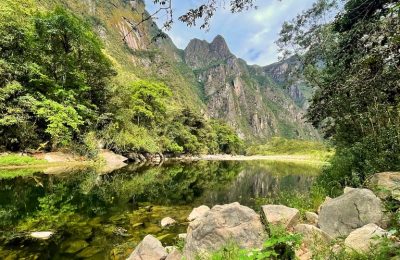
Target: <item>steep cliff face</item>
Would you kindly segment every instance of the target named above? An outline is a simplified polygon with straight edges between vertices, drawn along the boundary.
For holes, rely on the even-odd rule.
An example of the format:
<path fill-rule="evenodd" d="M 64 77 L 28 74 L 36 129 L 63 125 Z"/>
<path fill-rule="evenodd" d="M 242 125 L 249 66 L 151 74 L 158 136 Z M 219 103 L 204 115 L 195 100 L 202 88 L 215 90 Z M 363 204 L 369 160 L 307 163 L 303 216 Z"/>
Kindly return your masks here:
<path fill-rule="evenodd" d="M 244 61 L 235 57 L 230 51 L 222 36 L 218 36 L 210 43 L 196 39 L 191 40 L 184 52 L 185 63 L 192 68 L 203 93 L 208 112 L 211 117 L 222 119 L 235 128 L 243 138 L 254 139 L 261 139 L 273 136 L 283 136 L 293 138 L 317 138 L 318 134 L 312 127 L 303 121 L 305 97 L 298 81 L 289 84 L 291 71 L 298 63 L 294 58 L 275 64 L 266 67 L 250 66 Z"/>
<path fill-rule="evenodd" d="M 210 43 L 195 38 L 191 41 L 185 50 L 179 50 L 168 36 L 152 41 L 153 36 L 159 32 L 155 23 L 150 20 L 132 30 L 132 25 L 136 24 L 142 19 L 141 14 L 145 9 L 144 3 L 140 1 L 133 1 L 121 0 L 111 2 L 106 0 L 58 0 L 57 5 L 61 4 L 89 22 L 104 42 L 106 54 L 110 57 L 118 71 L 118 75 L 115 80 L 123 84 L 141 78 L 162 81 L 171 88 L 174 93 L 174 102 L 189 108 L 208 117 L 220 119 L 234 127 L 240 136 L 250 140 L 267 138 L 273 136 L 283 136 L 293 138 L 318 138 L 318 133 L 302 119 L 306 105 L 305 99 L 306 87 L 299 82 L 288 85 L 291 68 L 297 64 L 294 60 L 290 60 L 265 67 L 253 66 L 248 66 L 245 61 L 237 58 L 231 53 L 227 44 L 222 36 L 218 36 Z M 51 8 L 56 5 L 52 0 L 43 1 Z"/>

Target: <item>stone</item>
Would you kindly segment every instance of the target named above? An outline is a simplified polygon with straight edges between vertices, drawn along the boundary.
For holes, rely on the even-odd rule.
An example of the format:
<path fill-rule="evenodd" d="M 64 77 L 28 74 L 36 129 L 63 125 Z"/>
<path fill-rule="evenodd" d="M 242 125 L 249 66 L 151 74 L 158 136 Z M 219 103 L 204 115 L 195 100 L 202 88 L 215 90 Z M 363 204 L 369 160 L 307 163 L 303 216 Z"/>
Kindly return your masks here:
<path fill-rule="evenodd" d="M 176 220 L 175 220 L 170 217 L 165 217 L 167 218 L 163 218 L 161 221 L 161 227 L 165 228 L 166 227 L 174 225 L 177 223 Z"/>
<path fill-rule="evenodd" d="M 50 238 L 54 233 L 55 232 L 47 231 L 42 231 L 40 232 L 34 232 L 30 233 L 30 236 L 33 238 L 44 240 L 46 240 Z"/>
<path fill-rule="evenodd" d="M 89 244 L 84 240 L 70 240 L 72 241 L 67 241 L 62 244 L 62 246 L 61 246 L 64 252 L 64 253 L 73 254 L 74 254 L 89 246 Z"/>
<path fill-rule="evenodd" d="M 382 199 L 386 199 L 390 197 L 398 201 L 400 201 L 400 172 L 381 172 L 383 173 L 378 173 L 373 176 L 370 181 L 369 186 L 372 188 L 377 191 L 377 196 Z"/>
<path fill-rule="evenodd" d="M 302 242 L 309 248 L 313 246 L 318 245 L 324 244 L 326 245 L 330 243 L 332 239 L 329 235 L 322 230 L 312 225 L 306 224 L 299 224 L 294 227 L 294 232 L 302 235 Z"/>
<path fill-rule="evenodd" d="M 139 244 L 132 253 L 129 257 L 128 260 L 162 260 L 166 258 L 168 254 L 165 249 L 162 245 L 161 242 L 151 235 L 147 235 Z"/>
<path fill-rule="evenodd" d="M 237 202 L 229 204 L 214 206 L 210 211 L 190 223 L 187 230 L 187 237 L 184 249 L 184 257 L 188 260 L 196 259 L 197 256 L 206 258 L 210 253 L 219 249 L 224 246 L 229 242 L 233 243 L 242 248 L 262 248 L 263 242 L 267 237 L 259 215 L 253 210 L 247 207 L 241 205 Z"/>
<path fill-rule="evenodd" d="M 344 189 L 344 194 L 349 192 L 350 191 L 354 190 L 355 188 L 350 187 L 346 186 Z"/>
<path fill-rule="evenodd" d="M 312 212 L 305 212 L 305 218 L 308 224 L 315 225 L 317 225 L 319 216 L 316 213 Z"/>
<path fill-rule="evenodd" d="M 281 225 L 285 227 L 287 229 L 289 229 L 296 225 L 300 217 L 300 213 L 297 209 L 284 206 L 285 205 L 265 205 L 261 207 L 265 218 L 268 223 L 268 224 L 277 225 Z"/>
<path fill-rule="evenodd" d="M 209 211 L 211 209 L 207 206 L 203 205 L 196 208 L 194 208 L 187 219 L 190 221 L 192 221 L 199 217 L 200 217 Z"/>
<path fill-rule="evenodd" d="M 389 232 L 387 232 L 375 224 L 371 223 L 366 225 L 351 232 L 345 240 L 345 246 L 349 248 L 350 250 L 354 250 L 360 253 L 365 253 L 370 251 L 371 247 L 375 245 L 380 241 L 376 238 L 387 236 Z"/>
<path fill-rule="evenodd" d="M 187 233 L 181 233 L 183 234 L 178 234 L 178 239 L 185 240 L 186 240 L 187 236 Z"/>
<path fill-rule="evenodd" d="M 328 196 L 326 196 L 324 202 L 318 207 L 317 212 L 319 215 L 322 207 L 322 206 L 331 200 L 333 199 Z"/>
<path fill-rule="evenodd" d="M 182 253 L 176 248 L 173 248 L 168 255 L 166 259 L 167 260 L 181 260 L 183 257 Z"/>
<path fill-rule="evenodd" d="M 378 225 L 384 223 L 385 219 L 383 210 L 384 208 L 381 201 L 371 190 L 365 189 L 354 189 L 334 199 L 328 201 L 322 204 L 320 214 L 319 213 L 318 225 L 321 229 L 334 238 L 342 236 L 346 236 L 356 229 L 370 223 L 374 223 Z"/>
<path fill-rule="evenodd" d="M 126 166 L 128 164 L 124 163 L 129 159 L 121 155 L 115 154 L 115 153 L 111 151 L 106 149 L 101 149 L 103 150 L 100 150 L 99 156 L 104 159 L 105 163 L 105 164 L 100 170 L 101 173 L 108 173 Z"/>

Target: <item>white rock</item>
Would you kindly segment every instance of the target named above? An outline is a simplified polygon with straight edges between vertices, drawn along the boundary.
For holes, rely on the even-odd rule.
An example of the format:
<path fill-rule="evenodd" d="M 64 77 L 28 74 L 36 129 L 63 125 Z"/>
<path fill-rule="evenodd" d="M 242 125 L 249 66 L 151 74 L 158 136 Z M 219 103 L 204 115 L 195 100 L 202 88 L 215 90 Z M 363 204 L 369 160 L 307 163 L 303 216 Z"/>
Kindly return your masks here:
<path fill-rule="evenodd" d="M 344 189 L 344 194 L 349 192 L 355 189 L 356 188 L 348 187 L 346 186 Z"/>
<path fill-rule="evenodd" d="M 371 248 L 371 246 L 375 245 L 379 242 L 379 238 L 387 235 L 388 233 L 384 230 L 375 224 L 371 223 L 366 225 L 351 232 L 345 240 L 345 245 L 349 248 L 358 252 L 363 253 L 368 252 Z"/>
<path fill-rule="evenodd" d="M 44 240 L 46 240 L 50 238 L 54 233 L 55 232 L 48 231 L 44 231 L 42 232 L 34 232 L 30 233 L 30 236 L 33 238 Z"/>
<path fill-rule="evenodd" d="M 187 219 L 190 221 L 192 221 L 202 216 L 210 210 L 211 209 L 207 206 L 203 205 L 196 208 L 194 208 Z"/>
<path fill-rule="evenodd" d="M 297 209 L 284 206 L 285 205 L 265 205 L 261 207 L 265 217 L 266 221 L 267 219 L 268 224 L 277 225 L 281 225 L 288 229 L 296 225 L 300 217 L 300 213 Z"/>
<path fill-rule="evenodd" d="M 132 253 L 127 260 L 162 260 L 166 258 L 168 254 L 167 253 L 165 249 L 162 245 L 160 241 L 151 235 L 147 235 L 139 244 Z"/>
<path fill-rule="evenodd" d="M 166 227 L 176 224 L 177 222 L 173 219 L 169 217 L 165 217 L 167 218 L 163 218 L 161 221 L 161 227 L 164 227 L 162 228 Z"/>

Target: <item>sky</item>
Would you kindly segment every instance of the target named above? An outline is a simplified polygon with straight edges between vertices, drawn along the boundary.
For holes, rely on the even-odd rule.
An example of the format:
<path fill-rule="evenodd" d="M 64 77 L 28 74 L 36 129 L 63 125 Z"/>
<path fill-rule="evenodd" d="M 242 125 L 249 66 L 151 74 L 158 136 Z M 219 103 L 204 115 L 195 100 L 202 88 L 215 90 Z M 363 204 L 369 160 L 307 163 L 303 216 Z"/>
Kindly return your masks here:
<path fill-rule="evenodd" d="M 278 38 L 279 32 L 284 21 L 290 20 L 302 11 L 310 8 L 315 0 L 260 0 L 256 1 L 257 9 L 246 11 L 242 13 L 232 14 L 228 9 L 220 8 L 212 19 L 209 31 L 202 30 L 195 27 L 188 27 L 177 19 L 177 18 L 191 8 L 195 8 L 206 0 L 173 0 L 174 20 L 173 28 L 166 33 L 171 37 L 176 46 L 181 49 L 185 48 L 191 39 L 196 38 L 211 42 L 215 36 L 222 35 L 225 39 L 232 53 L 245 60 L 250 64 L 255 64 L 263 66 L 278 61 L 278 54 L 275 42 Z M 151 12 L 155 7 L 152 0 L 146 0 L 147 11 Z M 161 26 L 164 20 L 162 15 L 156 22 Z"/>

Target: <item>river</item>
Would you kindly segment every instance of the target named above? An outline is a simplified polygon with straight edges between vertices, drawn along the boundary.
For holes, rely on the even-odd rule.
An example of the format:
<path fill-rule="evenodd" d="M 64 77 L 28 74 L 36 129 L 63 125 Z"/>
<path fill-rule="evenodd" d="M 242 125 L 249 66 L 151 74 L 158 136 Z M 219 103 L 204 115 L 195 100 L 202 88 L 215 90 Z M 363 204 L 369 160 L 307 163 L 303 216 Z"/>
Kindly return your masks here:
<path fill-rule="evenodd" d="M 251 207 L 257 211 L 264 198 L 277 198 L 280 194 L 290 192 L 307 193 L 320 168 L 309 164 L 268 161 L 215 161 L 175 162 L 171 161 L 159 166 L 144 166 L 130 165 L 106 175 L 100 175 L 93 169 L 71 170 L 62 174 L 52 175 L 39 172 L 25 176 L 0 178 L 0 259 L 125 259 L 141 239 L 147 234 L 152 234 L 160 239 L 165 246 L 177 244 L 177 234 L 185 232 L 188 224 L 186 219 L 193 208 L 204 204 L 210 206 L 238 201 L 243 205 Z M 29 235 L 31 231 L 53 231 L 54 235 L 48 240 L 31 239 Z M 160 224 L 161 219 L 168 216 L 174 218 L 179 223 L 170 229 L 161 229 Z"/>

